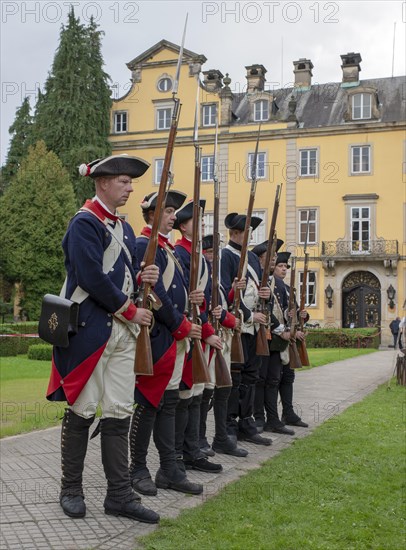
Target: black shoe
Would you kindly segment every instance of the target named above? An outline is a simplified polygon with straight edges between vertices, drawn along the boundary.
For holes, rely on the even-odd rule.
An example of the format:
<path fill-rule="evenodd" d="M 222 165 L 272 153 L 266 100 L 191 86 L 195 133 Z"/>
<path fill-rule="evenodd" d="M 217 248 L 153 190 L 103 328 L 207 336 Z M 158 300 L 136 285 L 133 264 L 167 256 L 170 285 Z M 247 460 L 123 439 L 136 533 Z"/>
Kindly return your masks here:
<path fill-rule="evenodd" d="M 217 473 L 222 471 L 222 465 L 209 462 L 207 458 L 203 457 L 198 459 L 189 461 L 184 459 L 184 463 L 187 470 L 195 470 L 203 472 L 212 473 Z"/>
<path fill-rule="evenodd" d="M 263 432 L 264 430 L 264 422 L 261 420 L 255 420 L 255 425 L 259 434 Z"/>
<path fill-rule="evenodd" d="M 240 433 L 240 438 L 245 441 L 258 445 L 269 446 L 272 444 L 272 440 L 269 438 L 265 438 L 258 434 L 248 435 L 249 434 Z"/>
<path fill-rule="evenodd" d="M 160 519 L 159 514 L 145 507 L 134 499 L 128 502 L 118 502 L 107 497 L 104 502 L 105 513 L 108 515 L 127 517 L 141 522 L 153 524 L 158 523 Z"/>
<path fill-rule="evenodd" d="M 280 426 L 278 427 L 270 428 L 269 432 L 270 431 L 276 433 L 285 435 L 289 435 L 293 436 L 295 434 L 294 430 L 292 430 L 288 428 L 285 426 Z"/>
<path fill-rule="evenodd" d="M 85 517 L 86 513 L 86 506 L 84 501 L 84 497 L 80 495 L 64 495 L 60 497 L 60 503 L 63 510 L 66 515 L 73 518 L 78 518 Z"/>
<path fill-rule="evenodd" d="M 172 481 L 167 478 L 163 472 L 159 469 L 156 475 L 155 480 L 156 486 L 161 489 L 171 489 L 180 492 L 188 494 L 198 495 L 203 492 L 203 485 L 191 482 L 186 478 L 179 481 Z"/>
<path fill-rule="evenodd" d="M 215 451 L 215 452 L 220 454 L 224 454 L 237 457 L 245 457 L 248 455 L 248 451 L 244 449 L 237 447 L 236 443 L 229 439 L 223 443 L 219 443 L 213 442 L 212 447 Z"/>
<path fill-rule="evenodd" d="M 143 478 L 134 478 L 131 480 L 133 488 L 137 491 L 143 495 L 148 496 L 157 496 L 157 488 L 151 477 L 147 476 L 149 477 Z"/>
<path fill-rule="evenodd" d="M 215 456 L 215 453 L 208 443 L 205 443 L 203 447 L 202 445 L 200 448 L 201 453 L 205 455 L 207 457 L 211 457 Z"/>
<path fill-rule="evenodd" d="M 299 419 L 294 421 L 290 421 L 286 419 L 282 418 L 282 420 L 285 424 L 294 426 L 307 428 L 309 425 L 301 420 L 299 417 Z"/>

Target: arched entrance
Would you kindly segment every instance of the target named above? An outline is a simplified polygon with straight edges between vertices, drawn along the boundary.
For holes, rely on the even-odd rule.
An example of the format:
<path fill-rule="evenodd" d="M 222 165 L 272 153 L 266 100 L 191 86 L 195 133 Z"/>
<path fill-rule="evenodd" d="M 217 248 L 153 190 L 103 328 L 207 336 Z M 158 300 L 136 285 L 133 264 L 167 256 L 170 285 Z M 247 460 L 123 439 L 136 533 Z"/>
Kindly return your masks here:
<path fill-rule="evenodd" d="M 342 286 L 343 314 L 343 327 L 350 328 L 371 327 L 380 326 L 381 320 L 381 288 L 380 283 L 377 277 L 371 273 L 366 271 L 357 271 L 348 275 L 344 280 Z"/>

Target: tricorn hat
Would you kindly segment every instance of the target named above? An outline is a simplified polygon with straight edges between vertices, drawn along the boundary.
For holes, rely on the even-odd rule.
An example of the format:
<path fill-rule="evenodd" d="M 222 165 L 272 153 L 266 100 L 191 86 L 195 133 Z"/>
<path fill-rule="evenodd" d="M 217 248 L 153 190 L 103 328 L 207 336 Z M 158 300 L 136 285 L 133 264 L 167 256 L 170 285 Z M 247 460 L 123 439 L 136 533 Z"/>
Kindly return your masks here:
<path fill-rule="evenodd" d="M 224 222 L 227 229 L 233 229 L 243 231 L 245 228 L 246 219 L 246 215 L 235 213 L 231 213 L 226 216 Z M 256 216 L 251 216 L 251 226 L 253 230 L 254 230 L 261 224 L 263 220 Z"/>
<path fill-rule="evenodd" d="M 187 195 L 179 191 L 171 190 L 167 192 L 165 207 L 173 207 L 176 210 L 180 208 L 186 199 Z M 143 201 L 141 202 L 141 206 L 142 210 L 146 211 L 151 210 L 155 210 L 156 204 L 157 202 L 158 192 L 154 192 L 144 197 Z"/>
<path fill-rule="evenodd" d="M 179 230 L 181 225 L 179 224 L 184 223 L 193 217 L 193 209 L 194 203 L 192 200 L 182 206 L 175 212 L 176 216 L 176 220 L 174 223 L 173 228 Z M 199 204 L 203 211 L 204 212 L 206 201 L 205 199 L 200 199 Z"/>
<path fill-rule="evenodd" d="M 288 267 L 290 267 L 288 264 L 289 259 L 292 253 L 284 251 L 286 252 L 280 252 L 277 254 L 276 265 L 279 264 L 284 263 L 288 265 Z"/>
<path fill-rule="evenodd" d="M 258 257 L 265 253 L 266 253 L 268 245 L 268 240 L 265 241 L 255 246 L 252 250 Z M 284 241 L 280 239 L 277 239 L 276 252 L 279 250 L 284 243 Z"/>
<path fill-rule="evenodd" d="M 79 174 L 83 176 L 87 176 L 94 178 L 105 176 L 112 176 L 127 175 L 133 178 L 141 177 L 151 165 L 142 159 L 123 154 L 111 156 L 101 159 L 97 159 L 87 164 L 81 164 L 79 167 Z"/>
<path fill-rule="evenodd" d="M 207 235 L 205 235 L 202 240 L 202 247 L 203 251 L 209 249 L 213 248 L 213 235 L 211 234 Z"/>

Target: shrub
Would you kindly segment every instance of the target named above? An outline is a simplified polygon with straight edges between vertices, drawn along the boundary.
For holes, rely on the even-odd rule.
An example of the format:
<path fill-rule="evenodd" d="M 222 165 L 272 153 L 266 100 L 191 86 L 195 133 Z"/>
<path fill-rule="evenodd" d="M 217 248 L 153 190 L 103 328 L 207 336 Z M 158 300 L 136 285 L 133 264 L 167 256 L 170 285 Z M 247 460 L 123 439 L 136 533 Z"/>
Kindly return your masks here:
<path fill-rule="evenodd" d="M 375 328 L 362 328 L 358 329 L 307 329 L 308 334 L 306 340 L 307 348 L 378 348 L 380 341 L 380 332 Z"/>
<path fill-rule="evenodd" d="M 39 360 L 52 361 L 52 353 L 53 347 L 49 344 L 36 344 L 29 347 L 28 352 L 28 358 L 34 360 Z"/>
<path fill-rule="evenodd" d="M 26 321 L 28 322 L 14 323 L 8 323 L 0 324 L 0 334 L 38 334 L 38 321 Z"/>
<path fill-rule="evenodd" d="M 26 354 L 31 346 L 44 342 L 41 339 L 33 337 L 13 336 L 0 336 L 0 357 L 11 356 L 22 354 Z"/>

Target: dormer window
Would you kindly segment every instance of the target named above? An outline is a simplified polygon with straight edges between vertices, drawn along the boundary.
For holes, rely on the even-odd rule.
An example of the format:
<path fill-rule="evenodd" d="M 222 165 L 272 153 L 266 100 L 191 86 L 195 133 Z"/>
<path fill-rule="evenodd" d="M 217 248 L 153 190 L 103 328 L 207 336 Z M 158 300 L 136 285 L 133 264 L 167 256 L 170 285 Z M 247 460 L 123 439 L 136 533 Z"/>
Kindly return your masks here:
<path fill-rule="evenodd" d="M 367 93 L 357 93 L 352 96 L 352 120 L 358 120 L 371 119 L 371 94 Z"/>
<path fill-rule="evenodd" d="M 269 102 L 266 100 L 259 100 L 254 103 L 254 121 L 258 122 L 261 121 L 267 121 L 269 118 Z"/>

